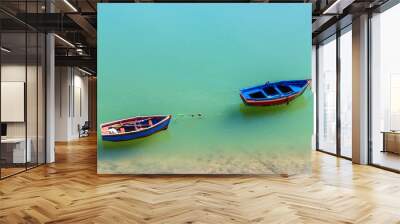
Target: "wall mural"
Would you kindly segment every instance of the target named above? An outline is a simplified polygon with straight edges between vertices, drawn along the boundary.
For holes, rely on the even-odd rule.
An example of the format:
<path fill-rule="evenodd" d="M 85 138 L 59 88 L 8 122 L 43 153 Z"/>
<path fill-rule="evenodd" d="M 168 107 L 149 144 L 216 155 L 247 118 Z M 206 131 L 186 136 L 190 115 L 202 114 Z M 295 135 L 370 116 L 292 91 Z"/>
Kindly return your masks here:
<path fill-rule="evenodd" d="M 313 97 L 310 90 L 311 66 L 311 4 L 98 4 L 98 125 L 98 173 L 103 174 L 292 174 L 310 170 L 310 161 L 313 107 Z"/>

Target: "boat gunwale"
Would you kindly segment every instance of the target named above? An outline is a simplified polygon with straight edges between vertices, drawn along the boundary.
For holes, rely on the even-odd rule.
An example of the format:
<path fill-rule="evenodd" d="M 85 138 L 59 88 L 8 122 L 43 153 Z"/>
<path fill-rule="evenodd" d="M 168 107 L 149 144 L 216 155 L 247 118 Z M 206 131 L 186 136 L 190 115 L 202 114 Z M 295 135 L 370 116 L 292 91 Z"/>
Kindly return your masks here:
<path fill-rule="evenodd" d="M 129 134 L 139 133 L 144 131 L 152 129 L 160 125 L 166 121 L 172 118 L 172 115 L 156 115 L 152 116 L 140 116 L 124 119 L 122 119 L 110 122 L 104 123 L 100 125 L 101 129 L 105 126 L 120 122 L 121 121 L 140 118 L 146 118 L 165 117 L 156 124 L 152 126 L 138 130 L 127 132 L 115 134 L 101 134 L 102 137 L 107 136 L 121 136 Z"/>

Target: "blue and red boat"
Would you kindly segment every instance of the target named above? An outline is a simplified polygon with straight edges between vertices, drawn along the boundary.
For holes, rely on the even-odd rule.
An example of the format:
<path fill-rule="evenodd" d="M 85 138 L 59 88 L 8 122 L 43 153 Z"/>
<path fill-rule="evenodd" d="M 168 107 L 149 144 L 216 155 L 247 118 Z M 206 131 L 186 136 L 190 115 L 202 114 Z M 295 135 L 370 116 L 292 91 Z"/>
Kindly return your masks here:
<path fill-rule="evenodd" d="M 248 105 L 255 106 L 269 106 L 283 104 L 287 104 L 302 94 L 310 84 L 311 80 L 308 79 L 304 80 L 295 80 L 274 82 L 272 83 L 268 82 L 263 85 L 253 87 L 240 90 L 240 96 L 244 103 Z"/>
<path fill-rule="evenodd" d="M 146 137 L 168 128 L 172 115 L 160 115 L 158 116 L 141 116 L 109 122 L 101 125 L 101 133 L 103 141 L 111 141 L 115 142 L 120 141 L 124 141 L 136 139 Z"/>

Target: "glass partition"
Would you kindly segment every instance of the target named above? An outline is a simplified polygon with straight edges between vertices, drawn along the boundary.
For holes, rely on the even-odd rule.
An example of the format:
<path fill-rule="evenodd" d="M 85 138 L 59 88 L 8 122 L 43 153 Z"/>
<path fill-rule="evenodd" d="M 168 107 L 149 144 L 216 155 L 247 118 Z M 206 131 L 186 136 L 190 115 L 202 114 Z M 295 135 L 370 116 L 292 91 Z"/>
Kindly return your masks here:
<path fill-rule="evenodd" d="M 320 44 L 318 48 L 318 109 L 317 107 L 318 115 L 318 149 L 327 152 L 336 154 L 336 72 L 336 36 L 332 36 L 332 37 Z"/>
<path fill-rule="evenodd" d="M 46 43 L 45 34 L 41 33 L 38 33 L 38 58 L 37 73 L 38 71 L 37 78 L 37 147 L 38 151 L 37 160 L 38 164 L 44 164 L 46 159 L 45 142 L 45 114 L 46 106 L 45 102 L 46 96 L 45 97 L 46 92 L 45 90 L 46 86 L 45 81 L 46 81 L 45 76 L 45 69 L 46 61 L 45 63 L 46 58 L 45 45 Z"/>
<path fill-rule="evenodd" d="M 27 117 L 27 148 L 30 152 L 30 160 L 27 164 L 28 168 L 36 166 L 38 157 L 37 149 L 38 149 L 37 145 L 38 119 L 37 121 L 38 113 L 37 101 L 38 93 L 37 83 L 38 77 L 38 51 L 37 47 L 38 43 L 38 36 L 36 32 L 28 32 L 27 35 L 27 79 L 26 83 L 27 87 L 26 109 Z"/>
<path fill-rule="evenodd" d="M 3 33 L 1 35 L 1 45 L 2 49 L 1 64 L 1 104 L 0 108 L 1 112 L 1 142 L 0 146 L 1 154 L 1 176 L 6 177 L 25 170 L 26 168 L 26 162 L 31 162 L 31 150 L 27 150 L 26 133 L 26 95 L 26 79 L 27 69 L 26 62 L 27 58 L 26 45 L 26 32 Z"/>
<path fill-rule="evenodd" d="M 340 42 L 340 123 L 340 155 L 349 158 L 353 157 L 352 156 L 352 33 L 351 26 L 341 31 Z"/>
<path fill-rule="evenodd" d="M 400 171 L 400 76 L 400 65 L 399 61 L 400 43 L 400 34 L 398 26 L 400 19 L 400 5 L 397 5 L 380 14 L 374 15 L 371 20 L 372 44 L 372 62 L 371 85 L 371 109 L 370 113 L 371 125 L 371 135 L 372 145 L 371 162 L 376 165 Z"/>
<path fill-rule="evenodd" d="M 46 57 L 45 50 L 46 39 L 44 34 L 27 24 L 18 20 L 7 14 L 0 12 L 0 45 L 1 49 L 0 66 L 1 95 L 0 100 L 1 141 L 0 148 L 0 177 L 1 179 L 37 166 L 37 165 L 45 163 L 45 61 Z M 0 3 L 0 7 L 6 7 L 15 9 L 17 13 L 39 13 L 43 12 L 44 1 L 12 1 Z"/>

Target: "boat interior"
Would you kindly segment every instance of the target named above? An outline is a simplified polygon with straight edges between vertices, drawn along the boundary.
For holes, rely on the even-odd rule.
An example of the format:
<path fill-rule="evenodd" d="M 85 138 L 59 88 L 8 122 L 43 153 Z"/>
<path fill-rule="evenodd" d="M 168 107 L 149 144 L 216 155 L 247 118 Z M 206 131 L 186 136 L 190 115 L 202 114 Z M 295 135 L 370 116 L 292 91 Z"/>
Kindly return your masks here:
<path fill-rule="evenodd" d="M 302 88 L 307 84 L 306 80 L 302 81 L 298 81 L 285 83 L 286 84 L 280 83 L 275 83 L 271 84 L 267 83 L 262 89 L 262 91 L 257 90 L 257 91 L 249 93 L 248 96 L 255 99 L 261 99 L 268 98 L 281 97 L 281 95 L 287 95 L 300 90 Z"/>
<path fill-rule="evenodd" d="M 123 122 L 119 124 L 114 124 L 107 127 L 107 126 L 102 128 L 102 132 L 105 134 L 121 134 L 127 132 L 131 132 L 140 130 L 151 127 L 152 126 L 160 122 L 163 118 L 164 117 L 153 117 L 153 118 L 134 120 Z"/>

